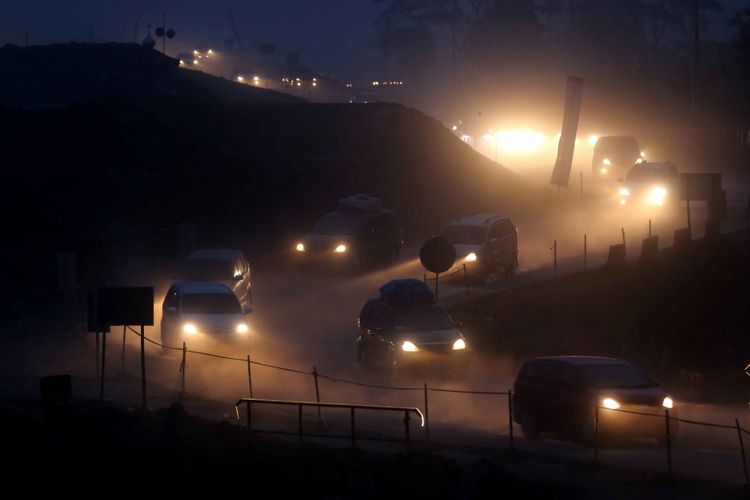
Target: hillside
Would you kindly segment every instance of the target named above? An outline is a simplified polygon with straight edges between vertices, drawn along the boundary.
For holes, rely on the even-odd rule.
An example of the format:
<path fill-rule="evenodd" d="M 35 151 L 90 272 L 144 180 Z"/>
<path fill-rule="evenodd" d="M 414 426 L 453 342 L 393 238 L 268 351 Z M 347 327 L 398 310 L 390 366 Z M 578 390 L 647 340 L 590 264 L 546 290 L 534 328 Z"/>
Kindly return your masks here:
<path fill-rule="evenodd" d="M 453 217 L 477 210 L 502 210 L 519 216 L 540 200 L 541 192 L 500 166 L 475 153 L 438 122 L 414 110 L 387 103 L 370 105 L 315 104 L 176 68 L 174 60 L 132 45 L 75 45 L 0 49 L 0 61 L 7 76 L 0 89 L 7 104 L 17 98 L 16 106 L 0 109 L 0 148 L 5 152 L 1 168 L 3 199 L 13 214 L 8 229 L 26 249 L 21 256 L 10 247 L 14 259 L 27 258 L 34 262 L 33 270 L 18 265 L 19 279 L 26 281 L 31 271 L 54 279 L 55 252 L 68 251 L 113 262 L 127 253 L 163 259 L 175 258 L 178 242 L 179 223 L 195 222 L 199 245 L 220 244 L 238 246 L 259 254 L 281 248 L 344 195 L 362 191 L 382 198 L 402 215 L 408 239 L 432 233 Z M 42 78 L 28 87 L 29 76 L 76 66 L 60 82 Z"/>

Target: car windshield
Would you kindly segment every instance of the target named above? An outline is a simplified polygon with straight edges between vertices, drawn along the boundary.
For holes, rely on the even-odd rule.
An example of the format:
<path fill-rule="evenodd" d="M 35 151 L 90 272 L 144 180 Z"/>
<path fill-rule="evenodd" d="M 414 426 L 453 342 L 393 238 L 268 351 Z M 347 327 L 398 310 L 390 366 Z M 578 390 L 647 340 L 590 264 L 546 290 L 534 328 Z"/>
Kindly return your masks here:
<path fill-rule="evenodd" d="M 331 235 L 348 235 L 356 233 L 360 224 L 360 218 L 352 215 L 336 214 L 328 214 L 317 221 L 311 231 L 312 234 Z"/>
<path fill-rule="evenodd" d="M 185 294 L 182 299 L 182 312 L 186 314 L 238 314 L 242 312 L 241 307 L 236 297 L 230 293 L 197 293 L 193 294 Z"/>
<path fill-rule="evenodd" d="M 486 239 L 486 226 L 470 225 L 463 225 L 457 224 L 447 226 L 443 234 L 444 238 L 453 244 L 471 244 L 480 245 L 484 243 Z"/>
<path fill-rule="evenodd" d="M 639 182 L 637 183 L 645 182 L 668 181 L 672 177 L 668 171 L 664 170 L 659 170 L 651 168 L 632 168 L 626 176 L 626 182 Z"/>
<path fill-rule="evenodd" d="M 187 259 L 183 265 L 183 278 L 190 280 L 202 280 L 221 281 L 231 279 L 234 275 L 234 267 L 233 263 L 225 260 L 211 259 Z"/>
<path fill-rule="evenodd" d="M 633 137 L 602 137 L 597 142 L 595 146 L 595 150 L 602 152 L 639 152 L 638 144 Z"/>
<path fill-rule="evenodd" d="M 580 367 L 580 371 L 583 377 L 584 382 L 587 387 L 599 389 L 631 388 L 650 387 L 654 384 L 638 368 L 625 364 L 601 364 L 599 365 L 585 365 Z"/>
<path fill-rule="evenodd" d="M 447 313 L 438 307 L 427 307 L 423 308 L 410 308 L 396 311 L 394 315 L 394 324 L 397 329 L 406 330 L 432 330 L 453 329 L 454 327 Z"/>

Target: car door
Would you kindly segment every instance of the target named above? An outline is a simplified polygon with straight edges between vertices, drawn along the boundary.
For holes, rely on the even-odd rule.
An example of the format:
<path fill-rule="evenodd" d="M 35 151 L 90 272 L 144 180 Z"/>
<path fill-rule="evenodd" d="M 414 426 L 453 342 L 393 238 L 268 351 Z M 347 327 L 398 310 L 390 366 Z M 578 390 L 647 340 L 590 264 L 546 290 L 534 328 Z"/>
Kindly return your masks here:
<path fill-rule="evenodd" d="M 514 224 L 508 220 L 504 220 L 497 223 L 498 229 L 497 229 L 499 245 L 498 265 L 500 269 L 507 269 L 515 266 L 517 257 L 517 233 Z"/>

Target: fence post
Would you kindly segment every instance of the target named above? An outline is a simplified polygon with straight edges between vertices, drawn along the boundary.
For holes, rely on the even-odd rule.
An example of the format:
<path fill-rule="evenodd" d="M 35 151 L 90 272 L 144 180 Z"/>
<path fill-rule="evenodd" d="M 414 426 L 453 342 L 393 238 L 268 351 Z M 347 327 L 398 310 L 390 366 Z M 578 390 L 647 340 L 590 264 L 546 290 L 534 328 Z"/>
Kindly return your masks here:
<path fill-rule="evenodd" d="M 127 326 L 123 326 L 122 346 L 121 359 L 121 370 L 124 371 L 125 367 L 125 360 L 126 338 L 126 332 Z"/>
<path fill-rule="evenodd" d="M 748 470 L 742 434 L 742 430 L 740 426 L 739 419 L 735 418 L 736 427 L 739 441 L 744 473 L 745 483 L 746 486 L 750 486 L 750 478 L 748 474 Z"/>
<path fill-rule="evenodd" d="M 554 240 L 552 249 L 553 251 L 553 276 L 556 277 L 557 275 L 557 240 Z"/>
<path fill-rule="evenodd" d="M 599 407 L 598 403 L 595 403 L 595 408 L 594 431 L 594 456 L 593 460 L 595 463 L 599 463 Z"/>
<path fill-rule="evenodd" d="M 624 227 L 622 227 L 621 230 L 622 237 L 623 251 L 626 256 L 627 254 L 626 239 Z"/>
<path fill-rule="evenodd" d="M 512 416 L 513 412 L 512 399 L 512 390 L 508 390 L 508 411 L 509 433 L 509 446 L 510 450 L 514 450 L 514 441 L 513 424 L 513 420 Z"/>
<path fill-rule="evenodd" d="M 185 392 L 186 368 L 186 353 L 187 355 L 186 343 L 187 342 L 183 341 L 182 351 L 181 374 L 181 396 L 184 396 Z"/>
<path fill-rule="evenodd" d="M 669 409 L 665 409 L 665 424 L 666 438 L 667 460 L 667 469 L 670 476 L 672 475 L 672 464 L 671 447 L 671 443 L 670 422 Z"/>
<path fill-rule="evenodd" d="M 424 396 L 425 418 L 425 425 L 426 435 L 427 441 L 430 441 L 429 420 L 429 416 L 428 393 L 428 386 L 426 382 L 424 384 Z"/>
<path fill-rule="evenodd" d="M 435 302 L 437 303 L 439 299 L 439 273 L 435 273 Z"/>
<path fill-rule="evenodd" d="M 251 363 L 250 354 L 248 354 L 247 357 L 247 369 L 248 377 L 249 389 L 249 393 L 251 398 L 254 397 L 253 392 L 252 376 L 251 367 Z"/>
<path fill-rule="evenodd" d="M 103 400 L 104 396 L 104 383 L 105 371 L 106 349 L 106 331 L 103 331 L 102 334 L 101 362 L 100 379 L 100 400 Z"/>
<path fill-rule="evenodd" d="M 302 404 L 298 404 L 298 434 L 299 444 L 301 445 L 303 442 L 303 429 L 302 408 Z"/>
<path fill-rule="evenodd" d="M 652 235 L 652 219 L 649 219 L 648 223 L 649 223 L 648 235 L 649 239 Z"/>
<path fill-rule="evenodd" d="M 409 454 L 410 452 L 410 432 L 409 423 L 410 419 L 408 410 L 406 410 L 404 416 L 405 438 L 406 453 Z"/>
<path fill-rule="evenodd" d="M 584 234 L 583 254 L 584 264 L 583 268 L 585 272 L 587 269 L 587 234 Z"/>
<path fill-rule="evenodd" d="M 468 278 L 468 275 L 467 268 L 466 264 L 463 264 L 463 266 L 464 280 L 466 289 L 467 299 L 471 300 L 470 285 Z"/>
<path fill-rule="evenodd" d="M 95 345 L 96 352 L 95 353 L 95 368 L 96 366 L 95 372 L 97 379 L 100 375 L 100 362 L 99 358 L 100 354 L 100 333 L 98 327 L 95 336 L 96 340 Z"/>
<path fill-rule="evenodd" d="M 144 325 L 140 325 L 140 339 L 141 359 L 142 397 L 142 406 L 144 410 L 147 408 L 146 389 L 146 379 L 145 356 L 145 329 Z"/>
<path fill-rule="evenodd" d="M 316 399 L 317 402 L 320 403 L 320 394 L 319 389 L 318 374 L 317 369 L 314 365 L 313 370 L 313 374 L 315 387 Z M 317 406 L 317 413 L 318 421 L 321 422 L 322 420 L 321 410 L 320 406 Z"/>

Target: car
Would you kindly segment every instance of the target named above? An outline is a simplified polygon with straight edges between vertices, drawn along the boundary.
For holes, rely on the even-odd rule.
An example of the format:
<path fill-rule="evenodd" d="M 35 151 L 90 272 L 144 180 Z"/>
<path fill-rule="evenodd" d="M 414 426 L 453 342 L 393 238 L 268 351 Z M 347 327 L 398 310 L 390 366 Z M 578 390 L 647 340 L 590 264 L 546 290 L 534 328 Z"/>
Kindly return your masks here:
<path fill-rule="evenodd" d="M 592 169 L 595 178 L 604 179 L 616 179 L 638 162 L 643 161 L 643 155 L 635 138 L 631 136 L 606 136 L 598 138 L 593 148 Z"/>
<path fill-rule="evenodd" d="M 620 185 L 618 189 L 619 204 L 624 206 L 629 205 L 670 206 L 679 208 L 681 201 L 681 186 L 680 175 L 675 165 L 670 162 L 642 162 L 633 166 L 624 178 L 619 179 Z"/>
<path fill-rule="evenodd" d="M 209 281 L 223 283 L 232 289 L 243 307 L 252 305 L 252 287 L 250 266 L 242 251 L 235 249 L 197 249 L 186 256 L 181 263 L 179 279 L 187 281 Z"/>
<path fill-rule="evenodd" d="M 456 262 L 453 269 L 448 271 L 449 273 L 466 264 L 468 276 L 485 280 L 498 276 L 510 280 L 515 274 L 518 267 L 518 230 L 509 216 L 499 214 L 481 213 L 459 218 L 447 225 L 443 232 L 442 236 L 453 245 L 456 250 Z"/>
<path fill-rule="evenodd" d="M 192 53 L 197 59 L 206 59 L 210 58 L 213 54 L 213 50 L 209 46 L 205 44 L 198 44 L 200 45 L 195 45 L 194 49 Z"/>
<path fill-rule="evenodd" d="M 380 289 L 380 296 L 367 301 L 361 311 L 358 320 L 357 357 L 360 362 L 369 366 L 385 368 L 393 378 L 403 370 L 420 367 L 435 368 L 447 368 L 460 377 L 465 375 L 468 367 L 467 342 L 459 327 L 442 307 L 435 303 L 433 294 L 423 281 L 411 279 L 390 281 Z"/>
<path fill-rule="evenodd" d="M 162 307 L 161 332 L 162 345 L 177 347 L 184 341 L 197 340 L 210 340 L 241 343 L 249 338 L 249 328 L 244 316 L 250 312 L 249 308 L 243 308 L 232 290 L 222 283 L 201 281 L 174 282 L 169 288 L 165 296 Z"/>
<path fill-rule="evenodd" d="M 665 438 L 665 426 L 663 418 L 645 416 L 626 412 L 635 412 L 664 415 L 664 409 L 670 409 L 675 417 L 674 401 L 666 392 L 648 378 L 640 369 L 624 360 L 592 356 L 553 356 L 529 359 L 522 366 L 513 387 L 513 421 L 519 424 L 526 439 L 536 439 L 542 432 L 550 432 L 568 434 L 584 442 L 592 442 L 598 413 L 598 423 L 599 435 L 644 437 L 655 438 L 660 441 Z M 677 432 L 676 420 L 670 430 Z"/>
<path fill-rule="evenodd" d="M 294 251 L 297 264 L 305 269 L 325 266 L 351 270 L 356 273 L 379 264 L 394 264 L 398 261 L 403 243 L 402 230 L 399 220 L 394 211 L 383 209 L 380 200 L 364 195 L 355 195 L 340 200 L 336 211 L 328 213 L 319 219 L 305 236 L 295 244 Z"/>
<path fill-rule="evenodd" d="M 177 56 L 179 63 L 181 67 L 190 67 L 198 64 L 198 58 L 194 54 L 190 53 L 178 53 Z"/>

